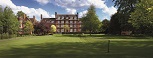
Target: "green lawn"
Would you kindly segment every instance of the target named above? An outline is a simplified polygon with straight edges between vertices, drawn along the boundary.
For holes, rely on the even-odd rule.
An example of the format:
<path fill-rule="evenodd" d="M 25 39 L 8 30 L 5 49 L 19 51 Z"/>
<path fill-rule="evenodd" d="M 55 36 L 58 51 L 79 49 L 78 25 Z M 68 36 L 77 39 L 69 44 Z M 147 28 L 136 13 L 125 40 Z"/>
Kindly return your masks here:
<path fill-rule="evenodd" d="M 18 38 L 0 40 L 0 58 L 153 58 L 153 38 L 151 37 L 140 37 L 122 36 L 99 35 L 93 35 L 91 36 L 85 35 L 82 37 L 78 37 L 78 35 L 61 35 L 57 34 L 59 35 L 47 36 L 35 36 L 17 37 Z M 110 51 L 108 54 L 107 52 L 108 40 L 110 40 Z"/>

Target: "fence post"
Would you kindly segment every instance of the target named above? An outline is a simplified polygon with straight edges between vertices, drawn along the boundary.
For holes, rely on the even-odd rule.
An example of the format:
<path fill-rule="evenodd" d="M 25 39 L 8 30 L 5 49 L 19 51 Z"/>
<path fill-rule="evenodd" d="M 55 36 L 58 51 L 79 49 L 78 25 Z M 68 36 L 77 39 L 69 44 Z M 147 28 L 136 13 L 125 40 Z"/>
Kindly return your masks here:
<path fill-rule="evenodd" d="M 109 52 L 110 48 L 110 40 L 108 40 L 108 47 L 107 51 L 109 54 L 110 50 Z"/>

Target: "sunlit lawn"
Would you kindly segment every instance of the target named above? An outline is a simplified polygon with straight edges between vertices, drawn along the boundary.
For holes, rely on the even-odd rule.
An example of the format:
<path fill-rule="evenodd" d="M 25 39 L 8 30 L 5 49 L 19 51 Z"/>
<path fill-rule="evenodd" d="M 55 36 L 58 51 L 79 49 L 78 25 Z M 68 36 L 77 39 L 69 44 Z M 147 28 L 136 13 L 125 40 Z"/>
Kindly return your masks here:
<path fill-rule="evenodd" d="M 57 35 L 49 36 L 33 36 L 19 37 L 11 39 L 0 40 L 0 58 L 153 58 L 153 38 L 151 37 L 139 37 L 123 36 L 119 36 L 101 35 L 96 35 L 88 36 L 90 35 L 85 35 L 82 37 L 78 37 L 78 35 L 65 35 L 55 34 Z M 108 40 L 110 40 L 110 51 L 108 54 L 107 52 Z"/>

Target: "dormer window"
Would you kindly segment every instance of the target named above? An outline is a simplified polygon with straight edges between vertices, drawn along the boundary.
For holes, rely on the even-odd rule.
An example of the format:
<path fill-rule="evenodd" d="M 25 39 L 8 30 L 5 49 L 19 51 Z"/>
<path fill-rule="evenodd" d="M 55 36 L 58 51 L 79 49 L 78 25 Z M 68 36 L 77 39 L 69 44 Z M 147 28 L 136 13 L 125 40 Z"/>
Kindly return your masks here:
<path fill-rule="evenodd" d="M 62 16 L 62 19 L 64 19 L 64 16 Z"/>
<path fill-rule="evenodd" d="M 58 17 L 58 20 L 60 20 L 60 17 Z"/>
<path fill-rule="evenodd" d="M 73 17 L 69 18 L 72 20 L 73 20 Z"/>
<path fill-rule="evenodd" d="M 66 19 L 69 19 L 69 17 L 66 17 Z"/>
<path fill-rule="evenodd" d="M 74 17 L 74 20 L 77 20 L 77 17 Z"/>

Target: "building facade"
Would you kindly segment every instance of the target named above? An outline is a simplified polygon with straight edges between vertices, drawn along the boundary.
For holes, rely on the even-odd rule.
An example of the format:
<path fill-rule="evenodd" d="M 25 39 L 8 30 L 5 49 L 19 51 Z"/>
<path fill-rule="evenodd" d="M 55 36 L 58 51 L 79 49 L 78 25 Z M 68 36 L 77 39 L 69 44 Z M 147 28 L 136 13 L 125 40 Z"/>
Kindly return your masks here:
<path fill-rule="evenodd" d="M 41 22 L 43 22 L 50 26 L 53 25 L 55 25 L 57 30 L 55 31 L 59 33 L 61 32 L 82 32 L 81 31 L 81 23 L 83 23 L 79 20 L 78 16 L 78 12 L 77 14 L 57 14 L 57 12 L 55 12 L 55 18 L 43 18 L 42 14 L 41 17 Z M 70 28 L 66 31 L 65 30 L 64 26 L 65 26 L 66 25 Z"/>
<path fill-rule="evenodd" d="M 23 17 L 18 17 L 18 19 L 20 26 L 19 24 L 19 29 L 18 33 L 20 34 L 24 34 L 24 30 L 23 30 L 25 26 L 26 21 L 29 21 L 33 23 L 33 25 L 37 25 L 35 24 L 38 23 L 38 22 L 35 17 L 34 15 L 33 18 L 27 18 L 29 17 L 25 14 L 24 13 Z M 32 32 L 31 33 L 32 35 Z"/>

